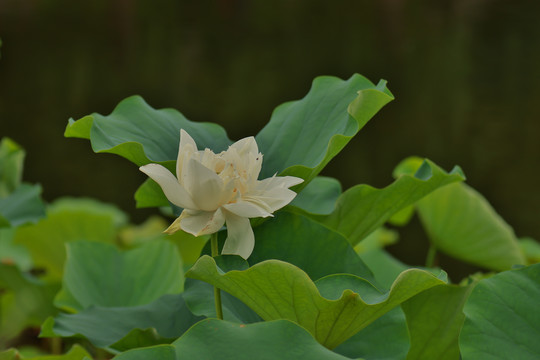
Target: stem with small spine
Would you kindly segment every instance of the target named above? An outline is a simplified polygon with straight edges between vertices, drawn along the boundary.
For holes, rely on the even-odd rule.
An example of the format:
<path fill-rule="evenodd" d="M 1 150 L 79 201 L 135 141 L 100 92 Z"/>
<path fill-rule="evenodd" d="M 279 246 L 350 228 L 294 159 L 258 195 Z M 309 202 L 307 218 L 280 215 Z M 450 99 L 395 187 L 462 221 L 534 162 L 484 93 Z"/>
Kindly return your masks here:
<path fill-rule="evenodd" d="M 223 319 L 223 315 L 220 289 L 216 287 L 214 287 L 214 294 L 215 302 L 216 314 L 217 318 L 222 320 Z M 211 235 L 211 253 L 212 257 L 215 257 L 219 255 L 218 241 L 218 237 L 217 233 L 215 233 Z"/>

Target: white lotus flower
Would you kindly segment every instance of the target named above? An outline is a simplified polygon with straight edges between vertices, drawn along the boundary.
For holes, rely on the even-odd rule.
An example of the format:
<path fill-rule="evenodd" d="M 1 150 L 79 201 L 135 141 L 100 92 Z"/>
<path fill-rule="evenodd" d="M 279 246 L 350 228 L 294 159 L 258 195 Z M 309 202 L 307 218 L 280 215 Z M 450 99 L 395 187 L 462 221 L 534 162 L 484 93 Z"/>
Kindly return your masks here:
<path fill-rule="evenodd" d="M 298 184 L 304 179 L 290 176 L 280 177 L 276 176 L 258 181 L 262 163 L 262 156 L 253 137 L 244 138 L 231 145 L 226 151 L 216 154 L 208 148 L 199 152 L 194 141 L 187 132 L 181 129 L 179 150 L 176 167 L 176 177 L 163 166 L 156 164 L 143 165 L 139 169 L 159 184 L 170 202 L 184 209 L 180 216 L 164 232 L 171 234 L 181 229 L 195 236 L 215 233 L 226 223 L 228 235 L 222 251 L 223 254 L 237 254 L 247 259 L 254 248 L 254 235 L 248 218 L 272 216 L 273 212 L 290 203 L 297 194 L 288 188 Z"/>

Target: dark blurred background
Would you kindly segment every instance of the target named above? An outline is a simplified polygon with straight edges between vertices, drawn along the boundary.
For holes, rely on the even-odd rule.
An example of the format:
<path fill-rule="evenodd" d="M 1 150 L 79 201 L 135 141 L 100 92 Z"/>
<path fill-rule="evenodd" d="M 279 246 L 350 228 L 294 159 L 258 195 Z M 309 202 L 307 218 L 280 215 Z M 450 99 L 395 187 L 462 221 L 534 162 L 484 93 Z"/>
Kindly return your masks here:
<path fill-rule="evenodd" d="M 375 82 L 384 77 L 397 100 L 386 106 L 359 134 L 322 174 L 338 177 L 345 188 L 364 182 L 380 188 L 389 184 L 393 167 L 410 154 L 429 158 L 448 170 L 458 163 L 468 176 L 468 183 L 485 195 L 497 210 L 515 229 L 518 236 L 530 236 L 540 239 L 540 192 L 538 188 L 540 173 L 540 1 L 462 0 L 458 1 L 408 0 L 351 1 L 231 0 L 212 1 L 116 0 L 68 1 L 55 0 L 0 0 L 0 136 L 10 136 L 27 150 L 25 181 L 42 183 L 47 202 L 61 196 L 90 196 L 119 205 L 138 223 L 154 210 L 135 210 L 132 194 L 146 177 L 130 162 L 110 154 L 93 155 L 88 141 L 62 138 L 69 116 L 76 119 L 93 112 L 108 114 L 121 99 L 139 93 L 155 108 L 174 107 L 191 120 L 217 122 L 226 128 L 232 140 L 257 133 L 269 119 L 273 109 L 282 102 L 301 98 L 308 92 L 313 78 L 322 74 L 347 78 L 357 71 Z M 415 220 L 392 251 L 411 263 L 423 263 L 427 243 Z"/>

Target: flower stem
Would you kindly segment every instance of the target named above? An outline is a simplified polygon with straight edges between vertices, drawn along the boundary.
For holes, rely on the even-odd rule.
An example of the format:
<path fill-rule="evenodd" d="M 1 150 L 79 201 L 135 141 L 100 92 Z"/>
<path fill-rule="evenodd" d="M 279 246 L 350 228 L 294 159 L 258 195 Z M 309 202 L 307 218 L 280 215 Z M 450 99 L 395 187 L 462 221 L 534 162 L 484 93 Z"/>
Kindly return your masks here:
<path fill-rule="evenodd" d="M 215 302 L 216 314 L 217 318 L 222 320 L 223 319 L 223 315 L 220 289 L 216 287 L 214 287 L 214 294 Z M 215 233 L 211 235 L 211 253 L 212 257 L 215 257 L 219 255 L 218 241 L 218 237 L 217 233 Z"/>
<path fill-rule="evenodd" d="M 428 253 L 426 258 L 426 262 L 425 266 L 429 268 L 433 267 L 435 264 L 436 257 L 437 251 L 436 247 L 432 244 L 431 244 L 428 250 Z"/>

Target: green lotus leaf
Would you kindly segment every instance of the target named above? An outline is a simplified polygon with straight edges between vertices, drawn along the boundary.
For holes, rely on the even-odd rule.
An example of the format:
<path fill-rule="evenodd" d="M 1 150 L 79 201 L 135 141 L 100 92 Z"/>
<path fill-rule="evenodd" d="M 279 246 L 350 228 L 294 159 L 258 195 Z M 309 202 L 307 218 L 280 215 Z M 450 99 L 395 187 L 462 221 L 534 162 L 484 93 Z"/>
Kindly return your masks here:
<path fill-rule="evenodd" d="M 140 166 L 153 162 L 162 164 L 172 170 L 177 158 L 180 134 L 180 129 L 186 130 L 192 137 L 200 149 L 209 148 L 215 151 L 223 151 L 232 143 L 228 138 L 224 129 L 220 125 L 209 123 L 200 123 L 189 121 L 179 112 L 173 109 L 166 109 L 156 110 L 149 105 L 139 96 L 132 96 L 120 102 L 110 115 L 105 116 L 95 113 L 76 120 L 70 119 L 66 128 L 64 136 L 89 139 L 94 153 L 111 153 L 119 155 Z M 136 192 L 137 207 L 162 206 L 167 206 L 168 202 L 158 185 L 153 180 L 147 180 Z"/>
<path fill-rule="evenodd" d="M 307 273 L 311 279 L 315 280 L 327 275 L 338 273 L 346 273 L 353 274 L 374 282 L 373 275 L 368 267 L 363 263 L 350 244 L 342 235 L 318 223 L 303 215 L 285 211 L 277 212 L 274 217 L 254 228 L 255 242 L 254 250 L 248 259 L 250 265 L 271 259 L 281 260 L 297 266 Z M 225 241 L 225 232 L 221 231 L 219 235 L 220 249 Z M 202 253 L 210 255 L 210 247 L 208 243 Z"/>
<path fill-rule="evenodd" d="M 515 264 L 525 264 L 525 260 L 516 237 L 512 229 L 495 211 L 484 197 L 472 188 L 465 184 L 453 184 L 438 190 L 422 200 L 417 205 L 418 212 L 422 223 L 432 243 L 441 251 L 456 258 L 488 269 L 500 271 L 509 269 Z"/>
<path fill-rule="evenodd" d="M 55 300 L 55 304 L 62 309 L 74 312 L 81 311 L 91 306 L 112 307 L 127 307 L 147 304 L 166 294 L 180 293 L 184 282 L 181 259 L 174 246 L 166 241 L 155 241 L 131 250 L 121 252 L 112 244 L 84 241 L 67 243 L 67 258 L 62 289 Z"/>
<path fill-rule="evenodd" d="M 531 360 L 540 359 L 540 312 L 538 306 L 540 299 L 540 263 L 529 266 L 503 272 L 486 279 L 480 280 L 472 292 L 463 309 L 466 318 L 459 339 L 459 344 L 463 360 L 497 360 L 510 359 Z"/>
<path fill-rule="evenodd" d="M 300 177 L 306 180 L 297 189 L 304 187 L 319 173 L 329 161 L 339 153 L 350 140 L 384 105 L 393 100 L 393 96 L 386 87 L 386 82 L 382 81 L 376 86 L 361 75 L 355 74 L 346 81 L 335 77 L 323 76 L 315 78 L 309 92 L 303 99 L 285 103 L 275 109 L 269 123 L 255 136 L 260 150 L 265 156 L 261 173 L 262 177 L 270 177 L 276 173 Z"/>
<path fill-rule="evenodd" d="M 23 183 L 17 187 L 14 191 L 5 197 L 0 198 L 0 228 L 5 227 L 15 227 L 30 223 L 35 223 L 45 216 L 45 206 L 41 198 L 41 194 L 42 190 L 40 185 L 32 185 Z"/>
<path fill-rule="evenodd" d="M 395 307 L 362 330 L 332 350 L 335 352 L 351 358 L 356 358 L 361 357 L 366 360 L 383 360 L 404 359 L 407 355 L 410 345 L 408 328 L 404 314 L 400 307 Z"/>
<path fill-rule="evenodd" d="M 299 209 L 298 211 L 305 214 L 313 219 L 342 234 L 354 245 L 358 243 L 372 232 L 381 226 L 395 214 L 413 204 L 435 190 L 448 184 L 465 180 L 460 168 L 456 167 L 448 173 L 429 160 L 426 159 L 414 175 L 403 174 L 392 184 L 380 190 L 367 185 L 358 185 L 349 189 L 339 196 L 334 211 L 329 215 L 311 214 Z"/>
<path fill-rule="evenodd" d="M 260 150 L 265 156 L 261 177 L 268 177 L 277 173 L 302 177 L 306 180 L 298 189 L 308 184 L 321 170 L 375 114 L 379 109 L 394 98 L 382 81 L 376 86 L 360 75 L 355 75 L 346 81 L 329 76 L 316 78 L 309 93 L 301 100 L 280 105 L 274 112 L 269 123 L 256 137 Z M 178 112 L 172 109 L 156 110 L 149 106 L 141 97 L 133 96 L 122 101 L 109 116 L 93 114 L 76 121 L 70 118 L 64 136 L 90 139 L 94 152 L 107 152 L 120 155 L 140 166 L 153 161 L 172 168 L 177 155 L 179 140 L 179 129 L 183 128 L 193 137 L 199 148 L 207 147 L 215 151 L 224 150 L 231 142 L 222 128 L 215 124 L 191 122 Z M 160 206 L 167 204 L 163 193 L 148 179 L 136 192 L 137 207 Z"/>
<path fill-rule="evenodd" d="M 101 203 L 97 201 L 83 198 L 79 199 L 66 198 L 59 199 L 49 206 L 47 210 L 47 217 L 41 220 L 35 225 L 18 228 L 14 240 L 15 244 L 22 244 L 30 252 L 35 266 L 44 269 L 48 278 L 60 280 L 63 272 L 66 254 L 65 245 L 71 242 L 85 240 L 103 242 L 114 242 L 118 228 L 127 221 L 126 216 L 119 210 L 111 205 Z"/>
<path fill-rule="evenodd" d="M 402 308 L 406 315 L 411 339 L 411 348 L 406 359 L 413 360 L 429 360 L 433 359 L 448 360 L 460 359 L 458 339 L 465 317 L 463 313 L 463 307 L 476 283 L 472 283 L 466 286 L 444 285 L 435 287 L 413 297 L 402 304 Z"/>
<path fill-rule="evenodd" d="M 370 281 L 374 281 L 373 275 L 370 270 L 357 255 L 348 241 L 340 234 L 302 215 L 283 211 L 276 214 L 274 218 L 270 219 L 254 229 L 255 237 L 255 249 L 247 261 L 252 265 L 266 260 L 275 259 L 281 260 L 297 266 L 307 273 L 311 279 L 316 280 L 327 275 L 339 273 L 347 273 L 357 275 Z"/>
<path fill-rule="evenodd" d="M 180 137 L 180 129 L 186 130 L 192 137 L 200 148 L 207 147 L 215 151 L 225 150 L 231 143 L 226 134 L 224 129 L 218 125 L 209 123 L 198 123 L 187 120 L 182 114 L 173 109 L 166 109 L 156 110 L 149 105 L 139 96 L 132 96 L 120 102 L 110 115 L 104 116 L 96 113 L 84 117 L 77 121 L 70 119 L 65 131 L 65 136 L 89 139 L 91 143 L 93 151 L 97 153 L 111 153 L 119 155 L 129 160 L 139 166 L 152 162 L 159 163 L 176 160 L 177 156 Z"/>
<path fill-rule="evenodd" d="M 320 345 L 305 329 L 287 320 L 280 320 L 248 324 L 240 324 L 214 319 L 207 319 L 198 323 L 172 344 L 176 348 L 177 360 L 198 359 L 245 360 L 272 360 L 276 359 L 285 360 L 345 360 L 349 358 L 335 353 Z"/>
<path fill-rule="evenodd" d="M 181 335 L 194 324 L 204 318 L 193 315 L 187 307 L 183 298 L 182 294 L 168 294 L 146 305 L 127 307 L 108 307 L 92 306 L 76 314 L 60 314 L 53 319 L 49 318 L 43 326 L 40 336 L 45 337 L 52 337 L 56 336 L 65 337 L 81 336 L 87 339 L 96 347 L 109 349 L 114 352 L 125 351 L 132 348 L 148 346 L 164 343 L 170 343 Z"/>
<path fill-rule="evenodd" d="M 278 260 L 268 260 L 257 264 L 244 271 L 222 272 L 211 257 L 205 255 L 187 272 L 186 276 L 207 282 L 223 290 L 240 299 L 266 321 L 280 319 L 286 319 L 296 322 L 307 330 L 322 344 L 328 348 L 333 348 L 352 336 L 391 309 L 414 295 L 431 287 L 444 283 L 444 281 L 425 271 L 413 269 L 403 272 L 394 283 L 389 293 L 382 294 L 366 280 L 353 275 L 332 275 L 319 279 L 316 286 L 306 273 L 294 265 Z"/>

